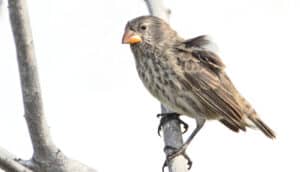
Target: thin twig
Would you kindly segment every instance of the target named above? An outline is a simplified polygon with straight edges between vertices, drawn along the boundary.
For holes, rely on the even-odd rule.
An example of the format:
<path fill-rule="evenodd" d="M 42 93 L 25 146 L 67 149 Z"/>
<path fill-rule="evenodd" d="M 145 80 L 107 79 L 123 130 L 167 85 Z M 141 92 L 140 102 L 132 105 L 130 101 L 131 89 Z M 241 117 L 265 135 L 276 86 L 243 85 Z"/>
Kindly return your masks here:
<path fill-rule="evenodd" d="M 24 166 L 20 163 L 17 160 L 16 162 L 16 157 L 7 151 L 3 148 L 0 147 L 0 168 L 9 172 L 33 172 L 33 171 Z"/>

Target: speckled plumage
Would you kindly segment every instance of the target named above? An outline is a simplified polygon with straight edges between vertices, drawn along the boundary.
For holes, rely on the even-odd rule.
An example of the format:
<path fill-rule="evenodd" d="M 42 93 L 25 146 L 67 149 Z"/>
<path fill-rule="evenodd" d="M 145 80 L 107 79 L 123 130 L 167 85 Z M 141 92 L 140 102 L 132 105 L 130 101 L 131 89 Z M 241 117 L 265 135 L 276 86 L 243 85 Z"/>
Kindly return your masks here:
<path fill-rule="evenodd" d="M 271 138 L 275 137 L 274 132 L 265 124 L 259 119 L 255 111 L 251 106 L 238 92 L 224 71 L 225 66 L 218 55 L 206 48 L 210 41 L 204 36 L 200 36 L 192 39 L 186 40 L 178 36 L 176 32 L 166 23 L 157 17 L 143 16 L 128 22 L 125 30 L 131 30 L 140 35 L 143 41 L 139 43 L 131 44 L 131 48 L 134 55 L 137 70 L 140 78 L 145 86 L 150 92 L 155 97 L 162 103 L 175 112 L 197 119 L 201 118 L 210 119 L 216 119 L 234 131 L 245 130 L 249 126 L 255 126 L 261 130 L 265 135 Z"/>

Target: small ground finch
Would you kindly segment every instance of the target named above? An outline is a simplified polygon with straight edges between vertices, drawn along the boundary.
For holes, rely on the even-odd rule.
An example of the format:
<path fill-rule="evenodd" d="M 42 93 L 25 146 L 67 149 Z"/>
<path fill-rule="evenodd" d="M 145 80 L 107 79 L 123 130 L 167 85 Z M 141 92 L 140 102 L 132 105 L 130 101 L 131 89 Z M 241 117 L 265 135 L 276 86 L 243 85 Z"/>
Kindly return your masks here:
<path fill-rule="evenodd" d="M 129 21 L 126 26 L 122 42 L 129 44 L 134 55 L 137 70 L 140 78 L 145 86 L 150 92 L 155 97 L 164 105 L 173 111 L 182 115 L 186 115 L 199 121 L 205 119 L 205 120 L 216 119 L 235 132 L 241 130 L 245 131 L 247 127 L 255 127 L 259 129 L 269 138 L 275 138 L 274 132 L 260 119 L 255 111 L 247 101 L 242 97 L 228 77 L 224 70 L 225 66 L 216 53 L 207 48 L 210 43 L 206 36 L 201 36 L 191 39 L 186 40 L 182 38 L 165 22 L 161 19 L 151 16 L 142 16 Z M 195 135 L 199 129 L 198 124 L 193 133 Z"/>

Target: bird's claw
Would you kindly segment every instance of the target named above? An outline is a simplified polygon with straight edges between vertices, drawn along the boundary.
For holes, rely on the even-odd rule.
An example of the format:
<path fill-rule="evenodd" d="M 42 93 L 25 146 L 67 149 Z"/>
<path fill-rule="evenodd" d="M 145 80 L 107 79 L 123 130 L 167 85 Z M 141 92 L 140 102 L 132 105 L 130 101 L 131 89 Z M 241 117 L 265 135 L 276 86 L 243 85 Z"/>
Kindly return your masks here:
<path fill-rule="evenodd" d="M 186 169 L 190 170 L 192 166 L 192 162 L 188 155 L 186 154 L 185 149 L 184 147 L 181 147 L 178 149 L 175 148 L 170 146 L 165 146 L 164 151 L 166 152 L 170 150 L 171 148 L 173 151 L 173 152 L 168 154 L 166 159 L 163 164 L 162 168 L 162 172 L 164 172 L 164 168 L 167 167 L 171 160 L 172 160 L 176 157 L 180 155 L 182 155 L 187 161 L 188 168 Z"/>
<path fill-rule="evenodd" d="M 157 117 L 160 118 L 161 118 L 158 128 L 158 130 L 157 131 L 159 136 L 161 136 L 160 133 L 161 130 L 163 125 L 169 120 L 174 119 L 178 120 L 181 125 L 183 126 L 183 130 L 182 133 L 186 133 L 188 129 L 188 127 L 189 127 L 187 123 L 186 123 L 182 120 L 179 118 L 179 114 L 175 113 L 160 113 L 162 114 L 157 114 Z"/>

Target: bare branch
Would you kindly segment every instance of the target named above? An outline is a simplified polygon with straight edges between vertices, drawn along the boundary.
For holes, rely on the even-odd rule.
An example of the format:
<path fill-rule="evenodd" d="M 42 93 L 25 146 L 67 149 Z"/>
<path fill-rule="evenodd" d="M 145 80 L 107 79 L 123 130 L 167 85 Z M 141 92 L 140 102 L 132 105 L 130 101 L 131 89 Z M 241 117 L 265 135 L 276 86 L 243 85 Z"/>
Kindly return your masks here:
<path fill-rule="evenodd" d="M 164 123 L 162 127 L 163 130 L 163 134 L 165 145 L 175 148 L 179 148 L 183 143 L 182 134 L 180 126 L 179 120 L 175 119 L 171 119 Z M 161 18 L 167 21 L 169 20 L 170 10 L 166 8 L 163 4 L 163 0 L 145 0 L 147 6 L 150 14 Z M 170 172 L 188 172 L 186 160 L 181 156 L 177 156 L 179 157 L 176 157 L 168 163 L 168 167 Z M 166 113 L 171 112 L 171 111 L 162 105 L 161 106 L 162 113 Z M 172 151 L 167 149 L 165 152 L 167 156 L 172 153 Z"/>
<path fill-rule="evenodd" d="M 174 148 L 180 148 L 182 145 L 183 144 L 182 133 L 179 120 L 175 119 L 173 119 L 166 122 L 165 122 L 162 128 L 163 128 L 163 135 L 165 144 Z M 179 156 L 175 158 L 168 164 L 169 171 L 172 172 L 187 172 L 188 170 L 187 163 L 184 157 L 183 156 Z M 168 113 L 172 112 L 164 106 L 162 104 L 161 107 L 162 113 Z M 167 155 L 171 154 L 173 150 L 166 149 L 165 151 L 166 155 Z"/>
<path fill-rule="evenodd" d="M 49 131 L 43 111 L 42 101 L 40 88 L 36 62 L 32 35 L 29 20 L 27 9 L 26 0 L 9 0 L 9 9 L 11 25 L 15 41 L 16 48 L 17 52 L 17 57 L 22 88 L 22 92 L 24 105 L 25 117 L 29 130 L 34 151 L 33 159 L 38 159 L 42 159 L 40 160 L 48 159 L 51 154 L 57 150 L 51 139 Z"/>
<path fill-rule="evenodd" d="M 4 4 L 3 6 L 3 0 L 0 0 L 0 17 L 2 14 Z"/>
<path fill-rule="evenodd" d="M 95 172 L 95 170 L 77 161 L 70 159 L 66 156 L 56 147 L 51 138 L 43 110 L 43 107 L 36 62 L 32 36 L 26 4 L 26 0 L 9 0 L 9 9 L 11 25 L 14 37 L 16 47 L 19 70 L 21 82 L 23 99 L 24 105 L 25 117 L 29 131 L 34 152 L 32 160 L 26 161 L 20 161 L 20 164 L 31 167 L 34 171 L 57 172 Z M 3 161 L 2 163 L 8 160 L 4 157 Z"/>
<path fill-rule="evenodd" d="M 171 12 L 169 9 L 165 8 L 164 3 L 163 5 L 163 0 L 145 0 L 147 6 L 150 14 L 154 16 L 160 17 L 161 18 L 165 20 L 166 21 L 168 21 L 169 20 L 169 16 Z"/>
<path fill-rule="evenodd" d="M 16 162 L 16 157 L 4 149 L 0 147 L 0 169 L 2 169 L 11 172 L 33 172 L 33 171 L 24 166 L 20 163 L 17 160 Z"/>

